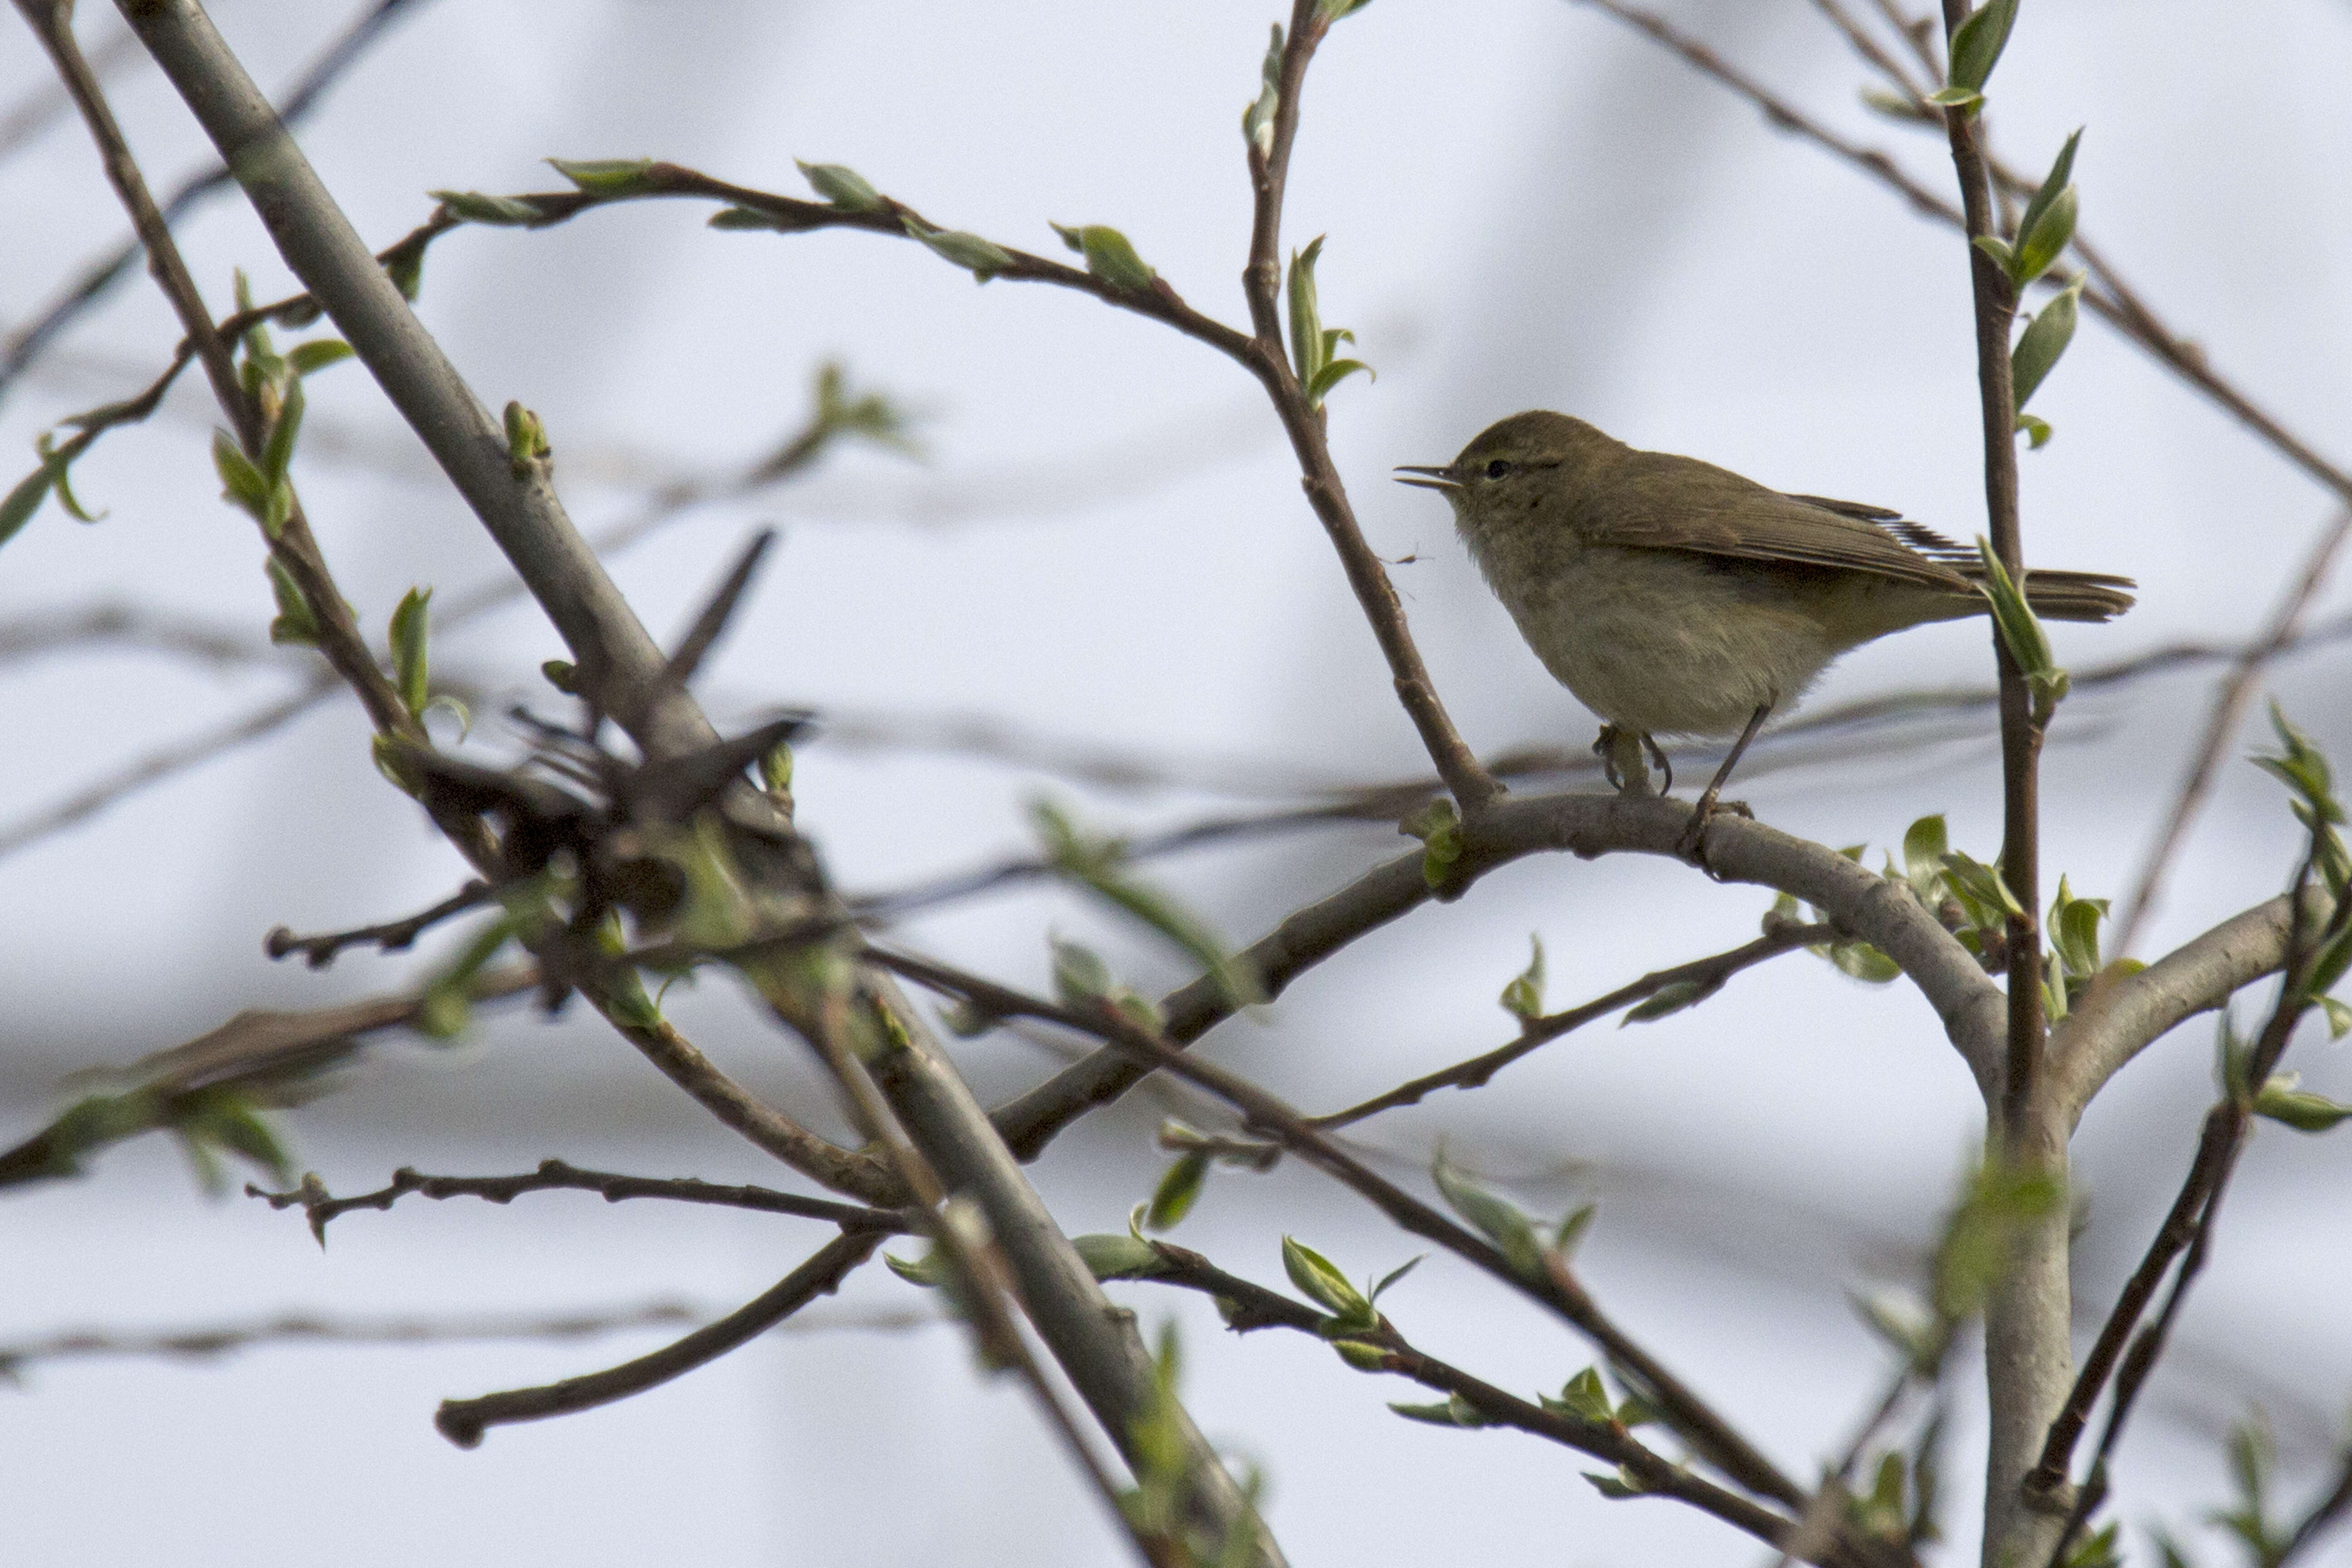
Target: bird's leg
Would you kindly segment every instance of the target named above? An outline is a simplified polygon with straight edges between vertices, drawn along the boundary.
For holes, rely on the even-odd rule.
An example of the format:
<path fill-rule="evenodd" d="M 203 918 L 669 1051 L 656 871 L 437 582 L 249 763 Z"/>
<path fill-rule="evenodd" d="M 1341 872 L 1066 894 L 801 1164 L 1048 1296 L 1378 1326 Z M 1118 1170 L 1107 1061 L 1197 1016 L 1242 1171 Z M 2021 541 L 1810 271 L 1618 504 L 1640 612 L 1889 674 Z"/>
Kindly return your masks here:
<path fill-rule="evenodd" d="M 1771 705 L 1768 703 L 1758 706 L 1696 805 L 1691 820 L 1677 843 L 1677 853 L 1687 858 L 1700 858 L 1706 828 L 1717 807 L 1718 798 L 1739 760 L 1770 712 Z M 1733 802 L 1725 807 L 1747 815 L 1746 808 Z"/>
<path fill-rule="evenodd" d="M 1640 798 L 1654 795 L 1642 750 L 1649 737 L 1614 723 L 1603 725 L 1592 750 L 1601 759 L 1605 780 L 1621 794 Z"/>

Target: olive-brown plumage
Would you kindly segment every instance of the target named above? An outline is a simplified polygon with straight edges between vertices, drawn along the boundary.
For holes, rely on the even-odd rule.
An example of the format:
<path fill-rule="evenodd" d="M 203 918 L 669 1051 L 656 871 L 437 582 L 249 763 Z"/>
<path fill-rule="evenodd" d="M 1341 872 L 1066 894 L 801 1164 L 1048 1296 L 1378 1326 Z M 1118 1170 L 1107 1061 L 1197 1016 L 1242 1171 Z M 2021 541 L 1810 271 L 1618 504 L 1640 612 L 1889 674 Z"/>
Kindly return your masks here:
<path fill-rule="evenodd" d="M 1446 495 L 1472 555 L 1544 666 L 1607 723 L 1641 735 L 1751 735 L 1766 713 L 1787 710 L 1838 654 L 1894 630 L 1987 612 L 1977 553 L 1884 509 L 1812 496 L 1784 494 L 1696 458 L 1633 449 L 1577 418 L 1534 410 L 1503 419 L 1477 436 L 1449 466 L 1401 470 Z M 2093 573 L 2032 571 L 2024 589 L 2037 614 L 2058 620 L 2105 621 L 2131 606 L 2130 580 Z"/>

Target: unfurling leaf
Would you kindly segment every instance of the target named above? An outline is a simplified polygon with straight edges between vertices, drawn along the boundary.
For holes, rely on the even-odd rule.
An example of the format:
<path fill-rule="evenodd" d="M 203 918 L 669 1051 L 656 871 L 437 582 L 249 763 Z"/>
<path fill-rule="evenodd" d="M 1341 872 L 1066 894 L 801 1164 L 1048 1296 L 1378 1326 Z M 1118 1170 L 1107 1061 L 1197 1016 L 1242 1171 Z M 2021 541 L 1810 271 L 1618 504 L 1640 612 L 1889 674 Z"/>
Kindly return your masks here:
<path fill-rule="evenodd" d="M 265 569 L 270 583 L 278 614 L 268 626 L 268 638 L 273 644 L 318 647 L 321 632 L 310 604 L 286 567 L 274 554 L 265 558 Z"/>
<path fill-rule="evenodd" d="M 2257 1114 L 2307 1133 L 2326 1132 L 2352 1116 L 2352 1107 L 2299 1088 L 2300 1074 L 2286 1072 L 2274 1075 L 2265 1082 L 2254 1099 L 2253 1109 Z"/>
<path fill-rule="evenodd" d="M 901 220 L 907 233 L 943 258 L 971 272 L 977 281 L 983 284 L 1013 266 L 1015 259 L 1008 250 L 976 235 L 964 232 L 925 228 L 908 217 Z"/>
<path fill-rule="evenodd" d="M 1464 849 L 1459 816 L 1452 799 L 1441 796 L 1400 822 L 1400 833 L 1421 840 L 1425 846 L 1423 868 L 1424 881 L 1433 890 L 1443 887 Z"/>
<path fill-rule="evenodd" d="M 537 205 L 524 199 L 478 193 L 438 190 L 427 192 L 453 216 L 470 223 L 503 226 L 524 226 L 543 222 L 544 215 Z"/>
<path fill-rule="evenodd" d="M 420 720 L 430 701 L 428 649 L 429 622 L 427 608 L 432 592 L 431 588 L 413 588 L 402 598 L 389 623 L 389 640 L 396 686 L 404 706 Z"/>
<path fill-rule="evenodd" d="M 1158 274 L 1141 259 L 1132 244 L 1120 231 L 1108 226 L 1092 225 L 1075 227 L 1050 224 L 1070 249 L 1083 254 L 1089 274 L 1120 289 L 1148 292 L 1157 280 Z"/>
<path fill-rule="evenodd" d="M 545 161 L 579 189 L 591 195 L 615 196 L 634 194 L 646 186 L 646 176 L 653 165 L 653 159 L 576 161 L 551 158 Z"/>
<path fill-rule="evenodd" d="M 2005 265 L 2014 286 L 2021 289 L 2046 272 L 2071 241 L 2077 219 L 2078 197 L 2071 177 L 2072 165 L 2083 132 L 2080 128 L 2068 138 L 2051 170 L 2019 219 L 2014 254 Z"/>
<path fill-rule="evenodd" d="M 1341 1328 L 1360 1329 L 1373 1324 L 1377 1317 L 1370 1301 L 1334 1264 L 1294 1237 L 1284 1236 L 1282 1242 L 1282 1257 L 1286 1271 L 1295 1287 L 1334 1317 Z"/>
<path fill-rule="evenodd" d="M 856 213 L 875 211 L 885 205 L 885 200 L 871 184 L 853 170 L 840 164 L 820 163 L 814 164 L 796 160 L 796 165 L 816 193 L 829 205 L 840 211 Z"/>
<path fill-rule="evenodd" d="M 1072 1244 L 1097 1279 L 1149 1279 L 1164 1270 L 1167 1265 L 1151 1244 L 1129 1234 L 1097 1234 L 1074 1237 Z"/>
<path fill-rule="evenodd" d="M 1208 1153 L 1197 1151 L 1184 1154 L 1172 1164 L 1156 1187 L 1142 1223 L 1146 1228 L 1160 1232 L 1173 1227 L 1188 1215 L 1202 1189 L 1212 1162 Z"/>
<path fill-rule="evenodd" d="M 1494 1242 L 1514 1271 L 1529 1280 L 1543 1281 L 1549 1278 L 1544 1247 L 1529 1217 L 1514 1205 L 1449 1165 L 1441 1152 L 1433 1163 L 1432 1176 L 1442 1195 L 1458 1215 Z"/>
<path fill-rule="evenodd" d="M 1284 46 L 1284 29 L 1278 23 L 1272 26 L 1271 42 L 1262 65 L 1262 86 L 1260 93 L 1245 110 L 1242 121 L 1246 144 L 1262 159 L 1271 152 L 1273 124 L 1279 101 L 1279 79 Z"/>
<path fill-rule="evenodd" d="M 1528 966 L 1505 987 L 1499 997 L 1500 1005 L 1509 1014 L 1525 1023 L 1540 1016 L 1543 1012 L 1545 980 L 1545 956 L 1540 936 L 1531 932 L 1532 956 Z"/>
<path fill-rule="evenodd" d="M 1718 976 L 1710 980 L 1686 979 L 1669 983 L 1660 987 L 1648 997 L 1628 1009 L 1621 1020 L 1620 1027 L 1657 1020 L 1697 1005 L 1722 988 L 1724 978 Z"/>

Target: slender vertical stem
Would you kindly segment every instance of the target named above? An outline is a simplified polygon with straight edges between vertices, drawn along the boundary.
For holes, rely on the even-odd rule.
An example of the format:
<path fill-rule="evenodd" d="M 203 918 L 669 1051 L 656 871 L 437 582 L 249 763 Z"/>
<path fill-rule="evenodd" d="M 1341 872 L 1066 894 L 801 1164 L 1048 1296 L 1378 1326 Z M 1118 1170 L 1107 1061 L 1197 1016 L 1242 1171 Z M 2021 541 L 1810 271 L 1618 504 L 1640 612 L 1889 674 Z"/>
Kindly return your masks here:
<path fill-rule="evenodd" d="M 2007 1274 L 1987 1306 L 1986 1351 L 1990 1416 L 1983 1561 L 1988 1568 L 2044 1557 L 2063 1520 L 2031 1504 L 2022 1484 L 2071 1380 L 2067 1205 L 2023 1228 Z M 1992 1158 L 2064 1178 L 2067 1129 L 2050 1114 L 2041 1087 L 2044 1037 L 2039 909 L 2037 766 L 2042 737 L 2023 674 L 1995 628 L 2003 767 L 2003 879 L 2022 910 L 2008 920 L 2007 1050 L 2000 1099 L 1988 1108 Z M 2024 584 L 2015 444 L 2016 415 L 2010 341 L 2017 300 L 2005 272 L 1972 241 L 1995 233 L 1990 175 L 1972 110 L 1951 107 L 1945 116 L 1967 231 L 1976 325 L 1989 535 L 1995 552 L 2016 583 Z M 1948 38 L 1969 15 L 1969 0 L 1942 0 Z"/>

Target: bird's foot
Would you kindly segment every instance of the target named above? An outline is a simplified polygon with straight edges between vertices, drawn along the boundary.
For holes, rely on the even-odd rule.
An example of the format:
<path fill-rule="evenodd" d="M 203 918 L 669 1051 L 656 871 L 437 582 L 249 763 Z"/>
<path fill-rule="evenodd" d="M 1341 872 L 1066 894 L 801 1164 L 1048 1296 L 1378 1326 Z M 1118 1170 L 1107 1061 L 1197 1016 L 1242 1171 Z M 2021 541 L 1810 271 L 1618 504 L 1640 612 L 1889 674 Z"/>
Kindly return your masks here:
<path fill-rule="evenodd" d="M 1592 749 L 1601 760 L 1604 780 L 1620 795 L 1643 798 L 1661 793 L 1654 786 L 1644 757 L 1644 749 L 1656 759 L 1671 787 L 1671 769 L 1666 769 L 1664 755 L 1647 734 L 1612 723 L 1603 725 Z"/>
<path fill-rule="evenodd" d="M 1698 802 L 1688 823 L 1677 840 L 1675 851 L 1678 857 L 1712 873 L 1706 856 L 1706 841 L 1707 831 L 1717 815 L 1730 815 L 1754 821 L 1754 813 L 1746 802 L 1719 800 L 1711 789 Z"/>

